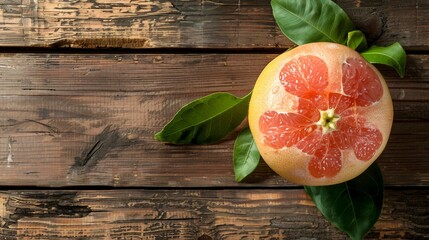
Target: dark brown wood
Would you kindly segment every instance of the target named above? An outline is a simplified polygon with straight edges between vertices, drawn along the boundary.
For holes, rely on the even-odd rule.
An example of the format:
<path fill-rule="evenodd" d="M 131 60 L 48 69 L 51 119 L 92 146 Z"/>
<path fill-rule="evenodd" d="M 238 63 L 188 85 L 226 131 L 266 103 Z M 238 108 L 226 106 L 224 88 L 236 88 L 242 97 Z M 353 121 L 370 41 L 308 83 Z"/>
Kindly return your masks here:
<path fill-rule="evenodd" d="M 300 189 L 228 190 L 179 190 L 160 190 L 50 191 L 12 191 L 2 192 L 0 196 L 0 215 L 2 224 L 0 234 L 0 239 L 154 239 L 249 239 L 347 239 L 345 235 L 328 222 L 318 211 L 304 191 Z M 379 220 L 365 239 L 426 239 L 429 213 L 427 206 L 428 190 L 386 190 L 385 195 L 384 206 Z"/>
<path fill-rule="evenodd" d="M 274 21 L 269 1 L 238 0 L 204 1 L 140 0 L 94 1 L 78 0 L 74 1 L 62 0 L 57 1 L 41 0 L 3 0 L 0 4 L 0 30 L 2 34 L 0 46 L 35 46 L 44 47 L 107 48 L 111 47 L 128 48 L 230 48 L 286 48 L 294 45 L 283 36 Z M 337 2 L 350 16 L 359 28 L 367 34 L 369 40 L 381 45 L 387 45 L 397 41 L 408 49 L 419 50 L 429 50 L 429 5 L 428 1 L 410 0 L 338 0 Z"/>
<path fill-rule="evenodd" d="M 0 59 L 0 147 L 1 166 L 0 185 L 70 186 L 83 185 L 173 187 L 279 186 L 290 185 L 274 173 L 263 163 L 243 185 L 234 181 L 232 163 L 232 150 L 234 134 L 219 144 L 200 146 L 171 146 L 155 141 L 153 135 L 186 103 L 193 99 L 217 91 L 227 91 L 242 96 L 250 91 L 259 73 L 276 54 L 72 54 L 1 54 Z M 384 67 L 380 68 L 386 78 L 394 100 L 395 120 L 390 141 L 385 151 L 378 161 L 384 173 L 386 185 L 427 185 L 429 181 L 428 169 L 429 113 L 429 55 L 410 55 L 405 79 L 399 78 L 394 70 Z"/>

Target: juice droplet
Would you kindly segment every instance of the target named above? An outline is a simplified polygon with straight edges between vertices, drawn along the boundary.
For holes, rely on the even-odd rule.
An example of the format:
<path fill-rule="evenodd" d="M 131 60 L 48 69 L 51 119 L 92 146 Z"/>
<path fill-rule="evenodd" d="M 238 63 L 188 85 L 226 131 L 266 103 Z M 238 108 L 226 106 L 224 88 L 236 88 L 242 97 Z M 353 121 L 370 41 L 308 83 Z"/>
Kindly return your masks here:
<path fill-rule="evenodd" d="M 274 86 L 272 89 L 272 93 L 275 94 L 277 94 L 279 91 L 279 86 Z"/>

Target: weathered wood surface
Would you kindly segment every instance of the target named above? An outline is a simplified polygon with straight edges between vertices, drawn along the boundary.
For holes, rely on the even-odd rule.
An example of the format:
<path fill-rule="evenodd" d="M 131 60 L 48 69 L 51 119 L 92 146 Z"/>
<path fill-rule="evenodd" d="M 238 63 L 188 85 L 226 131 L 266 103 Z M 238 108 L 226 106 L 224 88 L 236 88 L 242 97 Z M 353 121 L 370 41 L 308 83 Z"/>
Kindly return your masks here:
<path fill-rule="evenodd" d="M 236 183 L 233 176 L 232 153 L 234 134 L 219 144 L 200 146 L 172 146 L 156 142 L 153 137 L 181 106 L 193 99 L 217 91 L 226 91 L 241 96 L 250 91 L 260 71 L 277 54 L 265 54 L 279 52 L 294 45 L 283 36 L 273 20 L 269 1 L 239 0 L 113 0 L 0 0 L 0 73 L 0 186 L 11 191 L 0 191 L 0 239 L 268 239 L 347 239 L 320 214 L 304 191 L 280 178 L 263 163 L 244 183 Z M 398 41 L 413 54 L 408 56 L 407 76 L 401 80 L 394 71 L 384 67 L 379 68 L 387 80 L 394 101 L 395 121 L 388 146 L 378 161 L 382 169 L 387 188 L 381 217 L 366 239 L 424 239 L 428 238 L 429 160 L 429 1 L 415 0 L 336 0 L 371 41 L 382 46 Z M 126 48 L 119 51 L 85 51 L 94 48 Z M 54 48 L 83 48 L 79 54 Z M 55 189 L 31 189 L 32 186 L 59 187 Z M 97 186 L 125 187 L 121 189 L 101 188 Z"/>
<path fill-rule="evenodd" d="M 156 190 L 62 191 L 9 191 L 0 193 L 0 215 L 1 219 L 0 238 L 5 239 L 131 239 L 190 239 L 194 240 L 225 239 L 347 239 L 345 235 L 330 224 L 317 210 L 310 199 L 302 189 L 284 189 L 244 190 L 236 189 L 234 190 Z M 427 206 L 428 190 L 386 190 L 384 205 L 380 219 L 364 239 L 427 239 L 428 231 L 429 210 Z"/>
<path fill-rule="evenodd" d="M 234 181 L 232 165 L 233 135 L 220 144 L 201 146 L 170 146 L 155 141 L 153 137 L 181 106 L 193 99 L 217 91 L 227 91 L 239 95 L 245 95 L 252 87 L 261 70 L 276 54 L 73 54 L 0 54 L 0 169 L 0 185 L 74 186 L 82 185 L 170 187 L 281 186 L 290 184 L 277 176 L 263 163 L 247 181 L 249 184 L 239 184 Z M 406 77 L 402 79 L 390 68 L 380 68 L 386 78 L 394 100 L 395 120 L 391 137 L 387 148 L 379 160 L 387 186 L 414 185 L 427 186 L 429 181 L 429 115 L 429 55 L 409 55 Z"/>
<path fill-rule="evenodd" d="M 95 0 L 91 1 L 81 0 L 70 1 L 66 0 L 1 0 L 0 5 L 0 46 L 76 47 L 81 48 L 113 47 L 126 48 L 279 48 L 291 47 L 291 42 L 284 37 L 276 26 L 271 13 L 270 1 L 240 0 L 218 0 L 214 1 L 196 0 L 117 0 L 113 1 Z M 421 50 L 429 50 L 429 2 L 420 0 L 337 0 L 336 2 L 349 14 L 359 28 L 365 32 L 370 40 L 374 40 L 376 44 L 385 45 L 398 41 L 408 49 Z"/>

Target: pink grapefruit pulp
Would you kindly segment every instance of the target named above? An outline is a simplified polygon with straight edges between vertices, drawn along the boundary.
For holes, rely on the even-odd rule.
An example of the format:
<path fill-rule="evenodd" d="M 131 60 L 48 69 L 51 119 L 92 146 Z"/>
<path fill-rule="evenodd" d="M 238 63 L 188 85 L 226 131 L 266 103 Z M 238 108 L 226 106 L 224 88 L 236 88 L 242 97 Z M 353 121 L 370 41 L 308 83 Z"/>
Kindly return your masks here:
<path fill-rule="evenodd" d="M 371 165 L 384 149 L 388 140 L 393 120 L 393 112 L 392 101 L 385 80 L 375 67 L 364 59 L 355 51 L 345 46 L 333 43 L 309 43 L 295 48 L 282 54 L 269 63 L 260 75 L 255 85 L 249 107 L 249 125 L 257 146 L 263 158 L 271 168 L 281 176 L 294 183 L 312 186 L 319 185 L 329 185 L 347 181 L 359 175 Z"/>

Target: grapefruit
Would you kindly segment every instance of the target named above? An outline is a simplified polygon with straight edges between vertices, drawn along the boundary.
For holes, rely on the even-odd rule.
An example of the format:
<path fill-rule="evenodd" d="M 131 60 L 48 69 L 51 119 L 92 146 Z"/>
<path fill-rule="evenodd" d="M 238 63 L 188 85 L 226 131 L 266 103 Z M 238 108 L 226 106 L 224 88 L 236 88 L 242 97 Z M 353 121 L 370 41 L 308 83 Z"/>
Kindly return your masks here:
<path fill-rule="evenodd" d="M 339 44 L 321 42 L 302 45 L 280 55 L 268 64 L 259 77 L 254 88 L 249 107 L 249 126 L 262 157 L 273 170 L 283 177 L 292 182 L 309 186 L 328 185 L 344 182 L 354 178 L 367 169 L 382 152 L 386 145 L 391 129 L 393 118 L 392 102 L 388 88 L 384 79 L 377 69 L 352 49 Z"/>

